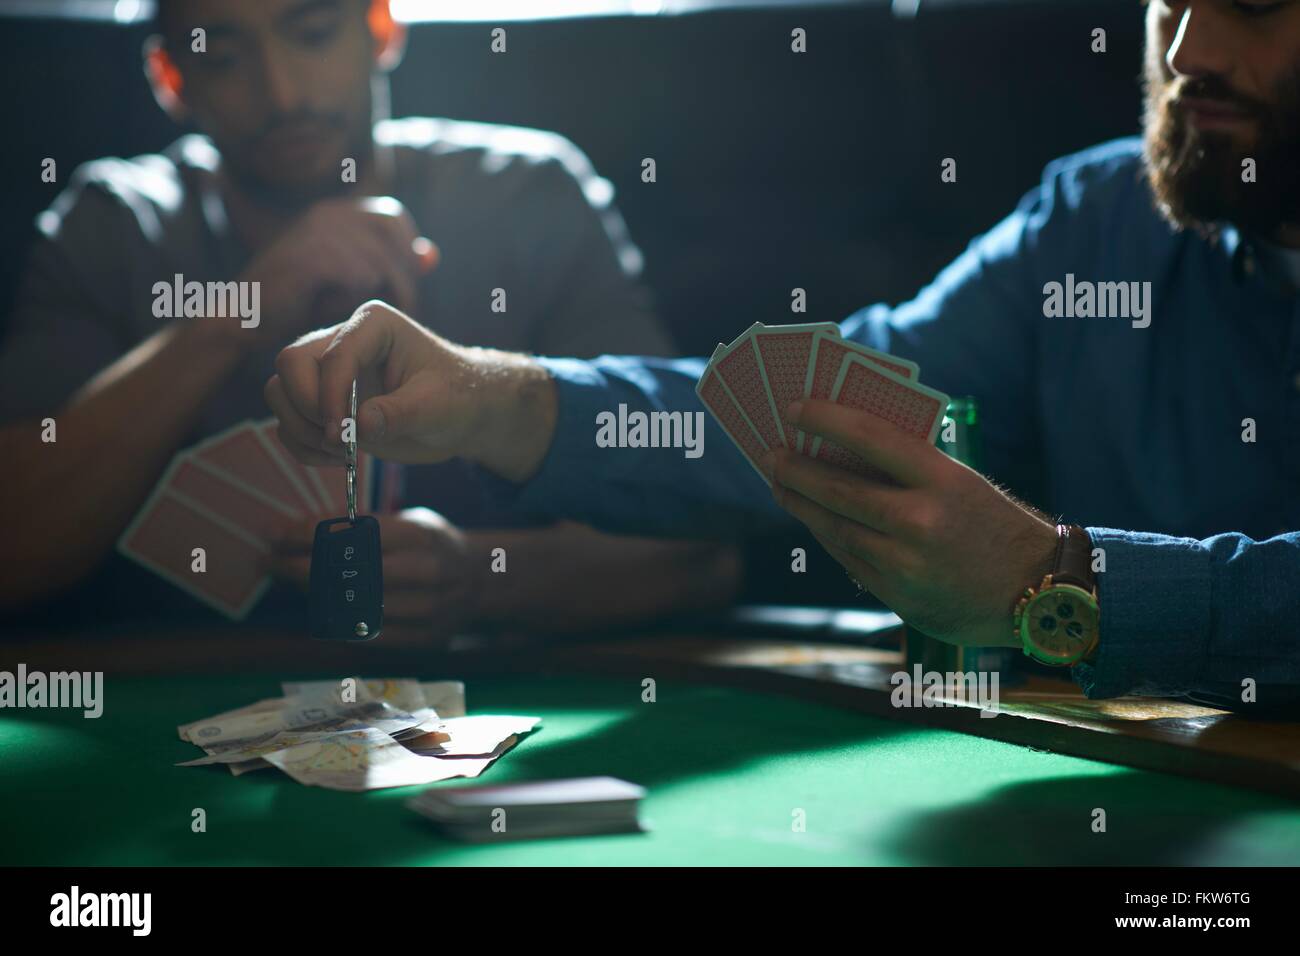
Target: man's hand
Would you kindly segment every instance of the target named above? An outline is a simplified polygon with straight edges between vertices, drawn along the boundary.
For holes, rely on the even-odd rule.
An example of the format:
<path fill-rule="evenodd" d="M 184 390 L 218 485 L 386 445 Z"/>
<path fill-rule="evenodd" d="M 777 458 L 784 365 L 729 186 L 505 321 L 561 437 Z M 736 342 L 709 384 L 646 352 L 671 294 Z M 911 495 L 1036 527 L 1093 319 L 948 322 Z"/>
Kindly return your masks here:
<path fill-rule="evenodd" d="M 457 345 L 442 338 L 382 302 L 367 302 L 346 323 L 307 335 L 280 353 L 264 396 L 280 422 L 279 434 L 286 447 L 307 464 L 339 464 L 343 454 L 341 427 L 352 382 L 358 380 L 357 440 L 361 447 L 381 458 L 404 463 L 435 463 L 462 456 L 512 481 L 523 481 L 536 472 L 551 442 L 556 426 L 556 390 L 544 368 L 525 356 Z"/>
<path fill-rule="evenodd" d="M 367 299 L 384 297 L 406 312 L 416 311 L 418 278 L 437 264 L 438 251 L 431 241 L 419 235 L 413 219 L 401 203 L 390 197 L 368 197 L 360 199 L 328 199 L 315 203 L 253 260 L 239 279 L 261 283 L 261 310 L 266 318 L 255 337 L 257 342 L 282 341 L 319 325 L 326 316 L 335 321 Z"/>
<path fill-rule="evenodd" d="M 439 514 L 426 508 L 411 508 L 394 515 L 378 515 L 383 556 L 385 637 L 399 636 L 421 646 L 430 646 L 436 641 L 454 636 L 476 618 L 479 583 L 475 569 L 486 574 L 487 562 L 473 560 L 465 534 Z M 307 590 L 309 580 L 311 554 L 317 520 L 313 518 L 288 531 L 276 544 L 271 569 L 277 577 Z"/>
<path fill-rule="evenodd" d="M 805 431 L 841 445 L 880 470 L 887 479 L 871 480 L 782 448 L 770 456 L 775 501 L 803 523 L 860 585 L 873 593 L 911 625 L 931 637 L 957 644 L 1019 646 L 1012 633 L 1013 605 L 1026 586 L 1035 585 L 1051 568 L 1056 545 L 1055 527 L 1009 498 L 976 472 L 872 414 L 824 401 L 808 400 L 792 404 L 789 419 Z"/>

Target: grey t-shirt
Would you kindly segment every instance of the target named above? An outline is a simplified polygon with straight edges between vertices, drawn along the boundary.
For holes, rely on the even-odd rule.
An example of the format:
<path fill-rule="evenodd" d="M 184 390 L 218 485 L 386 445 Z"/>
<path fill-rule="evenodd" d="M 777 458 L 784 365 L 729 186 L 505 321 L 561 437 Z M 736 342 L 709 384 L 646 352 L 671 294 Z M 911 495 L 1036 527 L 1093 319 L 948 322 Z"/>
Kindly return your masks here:
<path fill-rule="evenodd" d="M 653 313 L 647 293 L 637 280 L 641 259 L 612 203 L 612 186 L 597 175 L 581 150 L 559 135 L 530 129 L 427 118 L 409 118 L 378 123 L 375 141 L 392 148 L 395 196 L 409 209 L 422 233 L 440 245 L 441 263 L 420 282 L 417 320 L 456 342 L 584 358 L 604 353 L 670 354 L 670 337 Z M 38 235 L 0 353 L 0 422 L 51 415 L 79 386 L 169 320 L 153 316 L 154 284 L 179 275 L 202 282 L 233 279 L 252 257 L 229 230 L 215 172 L 220 158 L 207 138 L 195 135 L 182 137 L 161 155 L 103 159 L 80 166 L 68 187 L 37 220 Z M 204 406 L 199 432 L 205 435 L 245 418 L 268 415 L 261 396 L 276 348 L 249 359 Z M 493 289 L 506 290 L 506 311 L 492 312 Z M 342 316 L 321 316 L 322 326 L 344 320 Z"/>

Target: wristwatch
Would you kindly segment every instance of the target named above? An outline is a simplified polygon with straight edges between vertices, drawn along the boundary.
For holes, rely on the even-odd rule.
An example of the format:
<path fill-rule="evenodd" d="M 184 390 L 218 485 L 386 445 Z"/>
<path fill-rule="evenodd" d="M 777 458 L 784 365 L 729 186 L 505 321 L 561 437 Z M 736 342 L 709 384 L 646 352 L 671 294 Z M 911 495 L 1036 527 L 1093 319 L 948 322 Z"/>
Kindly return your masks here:
<path fill-rule="evenodd" d="M 1078 525 L 1057 525 L 1058 542 L 1052 571 L 1044 577 L 1037 587 L 1027 587 L 1015 607 L 1014 616 L 1015 637 L 1021 642 L 1025 654 L 1035 660 L 1051 666 L 1069 666 L 1091 658 L 1098 646 L 1100 611 L 1095 577 L 1091 568 L 1091 541 L 1085 529 Z"/>

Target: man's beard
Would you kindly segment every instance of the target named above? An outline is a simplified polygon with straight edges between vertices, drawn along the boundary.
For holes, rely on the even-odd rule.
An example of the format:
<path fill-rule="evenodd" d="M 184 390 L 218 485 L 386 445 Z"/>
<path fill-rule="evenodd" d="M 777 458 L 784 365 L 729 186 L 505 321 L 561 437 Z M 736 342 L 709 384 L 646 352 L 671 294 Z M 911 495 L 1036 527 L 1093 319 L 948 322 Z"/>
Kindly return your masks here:
<path fill-rule="evenodd" d="M 337 160 L 323 165 L 320 174 L 311 178 L 302 170 L 279 170 L 274 177 L 268 177 L 248 155 L 257 149 L 261 134 L 273 130 L 281 123 L 287 124 L 300 117 L 278 118 L 257 134 L 240 143 L 234 148 L 217 143 L 226 173 L 238 188 L 259 204 L 288 212 L 302 209 L 318 201 L 344 193 L 349 188 L 342 175 L 341 160 L 352 157 L 356 163 L 355 177 L 360 180 L 366 171 L 373 149 L 372 132 L 368 126 L 359 130 L 351 130 Z M 336 113 L 326 116 L 314 115 L 306 118 L 342 130 L 347 128 L 344 118 Z"/>
<path fill-rule="evenodd" d="M 1234 91 L 1216 75 L 1187 80 L 1169 78 L 1161 58 L 1148 56 L 1145 69 L 1144 151 L 1147 176 L 1161 212 L 1172 224 L 1212 236 L 1225 221 L 1256 235 L 1273 236 L 1283 225 L 1300 223 L 1300 65 L 1277 86 L 1272 103 L 1260 103 Z M 1238 144 L 1227 132 L 1197 130 L 1177 100 L 1183 96 L 1223 100 L 1244 111 L 1253 119 L 1257 134 L 1254 143 Z M 1243 161 L 1253 158 L 1257 182 L 1243 182 Z"/>

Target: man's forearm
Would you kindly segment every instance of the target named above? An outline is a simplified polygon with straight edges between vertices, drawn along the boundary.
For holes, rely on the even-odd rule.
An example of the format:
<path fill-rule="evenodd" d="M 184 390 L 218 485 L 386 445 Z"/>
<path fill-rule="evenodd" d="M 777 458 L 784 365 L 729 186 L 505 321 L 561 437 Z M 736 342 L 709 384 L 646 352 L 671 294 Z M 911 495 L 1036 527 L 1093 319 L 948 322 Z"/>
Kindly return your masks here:
<path fill-rule="evenodd" d="M 733 537 L 788 527 L 791 519 L 775 507 L 769 490 L 702 405 L 694 390 L 704 363 L 695 359 L 663 360 L 605 356 L 590 362 L 550 358 L 537 360 L 555 381 L 554 435 L 539 466 L 522 489 L 496 488 L 497 493 L 525 512 L 584 522 L 606 531 L 681 537 Z M 596 440 L 602 414 L 617 425 L 625 417 L 643 415 L 651 426 L 657 415 L 674 416 L 691 429 L 694 447 L 648 447 L 619 440 L 613 446 Z"/>
<path fill-rule="evenodd" d="M 85 576 L 102 560 L 195 420 L 205 400 L 238 363 L 241 353 L 230 329 L 205 320 L 171 325 L 145 341 L 96 376 L 55 413 L 57 441 L 42 443 L 40 422 L 15 423 L 0 429 L 0 455 L 17 466 L 10 471 L 10 494 L 24 507 L 11 548 L 27 556 L 0 579 L 0 606 L 11 607 L 63 590 Z"/>
<path fill-rule="evenodd" d="M 494 629 L 522 628 L 558 632 L 631 624 L 678 613 L 719 609 L 728 605 L 739 592 L 742 562 L 737 549 L 729 545 L 610 536 L 584 526 L 566 523 L 543 529 L 469 532 L 474 559 L 482 569 L 477 588 L 477 624 Z M 505 551 L 497 571 L 492 570 L 492 552 L 499 547 Z"/>
<path fill-rule="evenodd" d="M 701 360 L 663 360 L 605 356 L 592 362 L 538 358 L 460 346 L 441 338 L 381 302 L 367 302 L 344 324 L 306 336 L 281 352 L 265 393 L 291 448 L 303 461 L 338 461 L 349 386 L 364 371 L 383 384 L 382 392 L 361 402 L 357 421 L 360 446 L 381 458 L 404 463 L 434 463 L 460 457 L 482 466 L 486 480 L 505 479 L 497 493 L 526 510 L 622 532 L 691 537 L 759 530 L 755 525 L 788 526 L 790 519 L 775 507 L 768 487 L 705 412 L 693 389 L 705 365 Z M 628 415 L 640 423 L 627 429 Z"/>
<path fill-rule="evenodd" d="M 468 456 L 490 471 L 511 482 L 524 482 L 534 477 L 548 453 L 557 425 L 557 399 L 556 386 L 546 369 L 534 360 L 521 354 L 485 349 L 471 349 L 482 366 L 475 386 L 485 394 L 488 407 L 481 412 L 481 424 L 475 430 Z"/>

